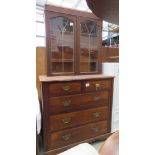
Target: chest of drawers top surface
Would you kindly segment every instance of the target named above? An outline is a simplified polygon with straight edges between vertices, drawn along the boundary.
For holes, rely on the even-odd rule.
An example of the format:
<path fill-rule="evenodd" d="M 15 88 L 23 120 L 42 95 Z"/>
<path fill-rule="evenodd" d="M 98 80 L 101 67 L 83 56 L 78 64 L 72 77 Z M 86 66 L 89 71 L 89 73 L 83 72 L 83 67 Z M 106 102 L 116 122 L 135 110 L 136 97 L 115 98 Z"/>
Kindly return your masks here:
<path fill-rule="evenodd" d="M 114 78 L 114 76 L 107 76 L 102 74 L 98 74 L 94 75 L 95 74 L 91 75 L 81 75 L 67 76 L 53 76 L 49 77 L 45 75 L 43 75 L 39 76 L 40 81 L 43 82 L 52 82 L 67 81 L 72 81 L 81 80 L 96 79 L 103 79 Z"/>

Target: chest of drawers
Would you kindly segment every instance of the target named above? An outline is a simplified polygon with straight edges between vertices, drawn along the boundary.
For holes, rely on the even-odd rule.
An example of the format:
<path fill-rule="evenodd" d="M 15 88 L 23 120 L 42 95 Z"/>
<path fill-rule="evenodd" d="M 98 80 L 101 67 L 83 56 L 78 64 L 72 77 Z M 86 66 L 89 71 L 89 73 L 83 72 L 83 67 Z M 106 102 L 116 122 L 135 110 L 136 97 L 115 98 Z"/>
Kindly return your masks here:
<path fill-rule="evenodd" d="M 110 133 L 111 129 L 111 113 L 112 105 L 113 83 L 113 77 L 106 77 L 102 75 L 79 75 L 75 76 L 56 76 L 54 77 L 40 76 L 42 94 L 43 120 L 43 128 L 44 150 L 44 155 L 54 155 L 63 151 L 80 143 L 85 142 L 91 142 L 97 140 L 105 139 Z"/>

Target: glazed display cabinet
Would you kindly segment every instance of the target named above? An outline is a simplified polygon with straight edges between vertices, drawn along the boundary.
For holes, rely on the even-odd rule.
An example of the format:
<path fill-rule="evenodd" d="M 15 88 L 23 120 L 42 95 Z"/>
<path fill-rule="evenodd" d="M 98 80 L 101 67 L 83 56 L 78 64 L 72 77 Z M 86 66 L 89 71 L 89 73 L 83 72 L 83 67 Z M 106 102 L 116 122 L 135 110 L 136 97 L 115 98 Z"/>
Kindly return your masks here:
<path fill-rule="evenodd" d="M 101 34 L 102 24 L 101 20 L 95 16 L 89 13 L 72 10 L 65 9 L 52 6 L 45 6 L 46 30 L 46 37 L 47 59 L 47 76 L 56 75 L 63 75 L 86 74 L 97 74 L 101 72 L 100 52 L 101 48 L 102 40 Z"/>
<path fill-rule="evenodd" d="M 92 142 L 98 140 L 105 140 L 111 133 L 111 118 L 113 90 L 113 81 L 114 77 L 102 75 L 101 72 L 101 67 L 100 54 L 102 42 L 102 21 L 91 13 L 62 8 L 48 5 L 45 5 L 46 36 L 46 41 L 47 75 L 40 76 L 41 90 L 41 95 L 43 122 L 43 131 L 44 155 L 55 155 L 81 143 L 88 142 Z"/>

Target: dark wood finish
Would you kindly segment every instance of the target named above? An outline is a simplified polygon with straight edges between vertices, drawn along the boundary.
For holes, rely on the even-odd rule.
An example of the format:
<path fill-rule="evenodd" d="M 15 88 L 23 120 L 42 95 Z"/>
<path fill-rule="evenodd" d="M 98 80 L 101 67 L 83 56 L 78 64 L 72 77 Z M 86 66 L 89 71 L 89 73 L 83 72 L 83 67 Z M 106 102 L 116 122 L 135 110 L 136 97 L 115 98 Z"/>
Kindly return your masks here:
<path fill-rule="evenodd" d="M 82 11 L 80 11 L 76 10 L 63 7 L 53 6 L 55 5 L 50 5 L 46 4 L 45 7 L 45 11 L 50 11 L 54 12 L 61 13 L 68 15 L 79 16 L 93 19 L 98 20 L 99 20 L 99 18 L 93 14 L 88 12 Z"/>
<path fill-rule="evenodd" d="M 108 80 L 101 80 L 89 81 L 91 80 L 84 81 L 83 85 L 84 89 L 84 92 L 88 92 L 101 91 L 102 90 L 111 88 L 112 82 L 113 81 L 111 81 L 107 79 Z"/>
<path fill-rule="evenodd" d="M 58 114 L 68 112 L 79 110 L 85 110 L 83 109 L 93 108 L 95 107 L 108 105 L 109 101 L 110 93 L 108 90 L 104 90 L 104 91 L 92 93 L 85 94 L 69 95 L 61 97 L 53 97 L 49 99 L 49 105 L 48 110 L 49 108 L 49 114 Z"/>
<path fill-rule="evenodd" d="M 44 150 L 44 155 L 55 155 L 82 142 L 91 142 L 97 140 L 102 140 L 108 136 L 111 132 L 111 114 L 112 104 L 113 82 L 114 77 L 101 75 L 101 56 L 102 34 L 102 20 L 90 13 L 47 5 L 45 5 L 46 38 L 47 75 L 40 76 L 41 88 L 41 96 L 43 111 L 43 128 Z"/>
<path fill-rule="evenodd" d="M 100 121 L 102 122 L 92 123 L 88 125 L 82 126 L 75 128 L 65 130 L 57 132 L 54 133 L 49 136 L 49 148 L 56 149 L 54 148 L 63 147 L 64 145 L 68 145 L 74 143 L 76 140 L 76 142 L 96 136 L 102 135 L 106 133 L 107 133 L 108 129 L 107 128 L 107 121 Z M 83 134 L 80 134 L 81 133 Z"/>
<path fill-rule="evenodd" d="M 79 82 L 64 82 L 60 83 L 56 83 L 52 84 L 53 83 L 49 84 L 49 97 L 54 96 L 58 96 L 71 94 L 80 93 L 81 91 L 81 83 Z"/>
<path fill-rule="evenodd" d="M 67 113 L 68 114 L 63 114 L 52 116 L 50 116 L 49 121 L 49 130 L 52 131 L 63 129 L 71 127 L 76 127 L 76 126 L 92 122 L 99 121 L 99 120 L 108 119 L 108 107 L 106 106 L 107 107 L 92 108 L 94 109 L 87 110 L 83 110 L 75 112 Z"/>
<path fill-rule="evenodd" d="M 66 75 L 93 74 L 97 74 L 101 73 L 101 62 L 100 57 L 102 42 L 102 20 L 98 18 L 91 13 L 58 7 L 49 5 L 45 5 L 45 14 L 46 36 L 46 44 L 47 66 L 47 76 Z M 88 53 L 89 59 L 85 62 L 80 62 L 80 57 L 79 55 L 81 50 L 83 50 L 84 56 Z M 88 32 L 84 34 L 81 32 L 81 22 L 87 22 L 85 30 Z M 80 39 L 82 43 L 83 42 L 82 38 L 86 41 L 86 45 L 80 48 Z M 96 41 L 93 41 L 95 37 L 98 41 L 96 43 L 96 47 L 90 45 Z M 58 22 L 54 22 L 54 20 L 59 20 Z M 90 40 L 92 40 L 93 42 L 91 44 Z M 82 33 L 82 37 L 80 37 Z M 88 40 L 89 37 L 89 42 Z M 96 57 L 95 55 L 96 52 Z"/>
<path fill-rule="evenodd" d="M 53 155 L 78 144 L 82 142 L 89 142 L 100 139 L 105 138 L 111 131 L 111 113 L 112 103 L 113 81 L 113 77 L 107 77 L 109 76 L 104 77 L 103 75 L 80 75 L 78 76 L 61 76 L 63 77 L 58 76 L 59 78 L 55 77 L 51 77 L 41 76 L 40 78 L 42 86 L 42 91 L 43 113 L 43 126 L 44 148 L 44 153 L 48 155 Z M 71 86 L 68 94 L 63 93 L 62 88 L 65 84 Z M 100 89 L 96 91 L 96 87 L 94 88 L 95 83 L 95 87 L 97 81 L 100 85 Z M 90 89 L 86 89 L 84 85 L 89 82 Z"/>

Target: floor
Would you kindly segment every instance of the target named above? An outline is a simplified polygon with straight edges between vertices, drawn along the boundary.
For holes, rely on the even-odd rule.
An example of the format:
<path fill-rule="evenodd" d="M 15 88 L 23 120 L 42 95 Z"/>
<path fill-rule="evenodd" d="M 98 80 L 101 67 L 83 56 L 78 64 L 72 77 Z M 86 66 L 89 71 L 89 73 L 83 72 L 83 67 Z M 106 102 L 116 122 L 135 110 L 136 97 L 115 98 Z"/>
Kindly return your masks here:
<path fill-rule="evenodd" d="M 104 142 L 105 141 L 97 141 L 93 143 L 90 144 L 98 151 L 99 150 L 101 146 Z"/>

